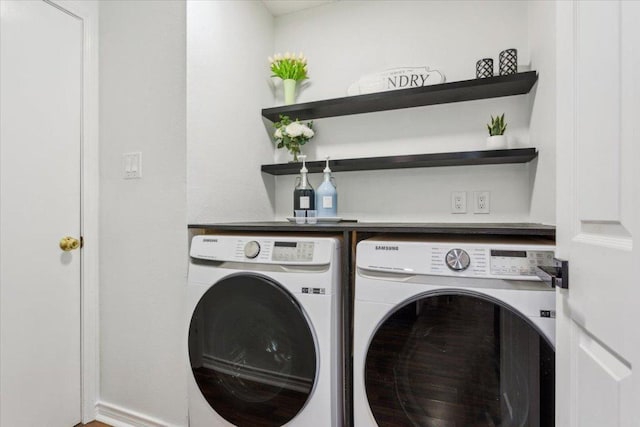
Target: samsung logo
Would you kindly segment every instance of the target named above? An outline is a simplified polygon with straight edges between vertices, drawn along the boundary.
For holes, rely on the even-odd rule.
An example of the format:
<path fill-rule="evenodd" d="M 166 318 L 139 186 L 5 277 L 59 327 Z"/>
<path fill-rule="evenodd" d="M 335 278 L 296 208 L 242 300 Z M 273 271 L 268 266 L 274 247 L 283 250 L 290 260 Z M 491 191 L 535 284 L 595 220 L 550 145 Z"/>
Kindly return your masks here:
<path fill-rule="evenodd" d="M 392 251 L 398 251 L 400 247 L 396 246 L 379 245 L 375 245 L 375 250 Z"/>
<path fill-rule="evenodd" d="M 217 243 L 218 241 L 218 239 L 206 238 L 205 237 L 202 241 L 205 243 Z"/>

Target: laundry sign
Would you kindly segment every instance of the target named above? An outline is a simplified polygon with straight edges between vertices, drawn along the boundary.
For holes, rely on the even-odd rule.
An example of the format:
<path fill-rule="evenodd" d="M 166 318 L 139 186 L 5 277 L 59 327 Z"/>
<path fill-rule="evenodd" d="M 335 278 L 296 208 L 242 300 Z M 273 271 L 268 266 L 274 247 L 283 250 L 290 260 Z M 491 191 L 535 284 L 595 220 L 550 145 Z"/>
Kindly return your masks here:
<path fill-rule="evenodd" d="M 396 68 L 373 74 L 366 75 L 362 77 L 356 82 L 349 86 L 346 93 L 350 96 L 402 89 L 419 87 L 443 83 L 445 82 L 445 77 L 439 70 L 431 70 L 426 66 L 422 67 L 406 67 Z"/>

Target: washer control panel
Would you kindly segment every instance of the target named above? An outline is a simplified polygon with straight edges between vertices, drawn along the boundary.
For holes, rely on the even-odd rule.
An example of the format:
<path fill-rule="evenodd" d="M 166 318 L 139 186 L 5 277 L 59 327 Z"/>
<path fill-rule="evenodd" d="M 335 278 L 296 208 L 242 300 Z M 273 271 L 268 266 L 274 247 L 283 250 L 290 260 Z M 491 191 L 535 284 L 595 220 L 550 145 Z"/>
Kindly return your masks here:
<path fill-rule="evenodd" d="M 335 258 L 334 252 L 340 242 L 337 238 L 323 237 L 292 237 L 220 235 L 197 235 L 192 240 L 190 254 L 192 258 L 212 261 L 304 266 L 317 266 L 330 264 Z"/>
<path fill-rule="evenodd" d="M 273 243 L 272 256 L 272 261 L 286 261 L 307 262 L 313 260 L 314 242 L 288 241 L 276 241 Z"/>

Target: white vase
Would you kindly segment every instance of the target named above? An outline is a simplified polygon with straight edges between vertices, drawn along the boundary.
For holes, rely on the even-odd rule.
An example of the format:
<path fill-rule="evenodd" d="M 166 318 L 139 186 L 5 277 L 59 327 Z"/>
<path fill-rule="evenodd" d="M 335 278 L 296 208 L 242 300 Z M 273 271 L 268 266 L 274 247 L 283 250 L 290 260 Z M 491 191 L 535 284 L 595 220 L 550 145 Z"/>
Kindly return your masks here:
<path fill-rule="evenodd" d="M 285 105 L 291 105 L 295 103 L 296 80 L 292 79 L 283 79 L 284 97 L 284 101 Z"/>
<path fill-rule="evenodd" d="M 487 137 L 487 148 L 491 150 L 495 150 L 506 149 L 508 148 L 507 138 L 506 135 L 496 135 L 492 136 Z"/>

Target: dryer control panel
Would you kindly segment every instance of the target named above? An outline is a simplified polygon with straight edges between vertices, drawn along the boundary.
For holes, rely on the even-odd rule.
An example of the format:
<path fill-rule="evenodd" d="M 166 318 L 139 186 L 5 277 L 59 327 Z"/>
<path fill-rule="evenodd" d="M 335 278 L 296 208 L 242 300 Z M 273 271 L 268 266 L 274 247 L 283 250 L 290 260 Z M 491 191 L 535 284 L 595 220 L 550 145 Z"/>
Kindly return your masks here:
<path fill-rule="evenodd" d="M 431 273 L 472 277 L 515 278 L 519 279 L 538 280 L 536 269 L 537 265 L 546 266 L 553 265 L 554 251 L 550 248 L 536 247 L 538 248 L 499 246 L 483 246 L 461 245 L 457 247 L 434 245 L 431 248 Z"/>
<path fill-rule="evenodd" d="M 435 241 L 394 241 L 370 239 L 359 243 L 357 263 L 359 268 L 393 273 L 467 277 L 474 278 L 491 278 L 521 280 L 539 280 L 536 274 L 536 266 L 552 266 L 555 249 L 553 245 L 536 243 L 486 242 L 458 242 L 445 240 Z"/>
<path fill-rule="evenodd" d="M 553 252 L 549 251 L 531 250 L 518 250 L 496 249 L 490 249 L 490 272 L 494 275 L 519 276 L 536 276 L 536 267 L 539 265 L 544 266 L 553 265 Z"/>

